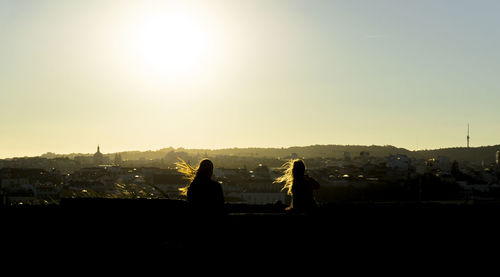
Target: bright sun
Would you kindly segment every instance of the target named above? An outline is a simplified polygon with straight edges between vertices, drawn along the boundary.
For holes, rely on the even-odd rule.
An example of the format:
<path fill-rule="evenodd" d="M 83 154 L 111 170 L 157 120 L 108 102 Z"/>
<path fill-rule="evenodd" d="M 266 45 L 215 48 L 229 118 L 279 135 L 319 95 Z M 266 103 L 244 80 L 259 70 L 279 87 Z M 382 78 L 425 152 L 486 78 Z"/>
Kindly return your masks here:
<path fill-rule="evenodd" d="M 152 70 L 165 76 L 177 78 L 185 77 L 204 69 L 207 65 L 210 56 L 213 55 L 213 39 L 209 29 L 199 21 L 196 17 L 183 13 L 177 13 L 173 14 L 164 14 L 145 17 L 136 28 L 135 42 L 137 54 L 137 58 L 142 61 L 147 70 Z"/>

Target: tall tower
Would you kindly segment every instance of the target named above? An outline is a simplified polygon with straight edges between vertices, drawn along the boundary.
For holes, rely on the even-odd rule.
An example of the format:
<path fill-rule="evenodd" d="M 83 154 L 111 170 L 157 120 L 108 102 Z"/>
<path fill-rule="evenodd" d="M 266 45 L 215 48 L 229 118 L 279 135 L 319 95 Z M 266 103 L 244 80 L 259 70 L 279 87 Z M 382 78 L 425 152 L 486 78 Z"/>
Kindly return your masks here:
<path fill-rule="evenodd" d="M 468 123 L 467 134 L 467 148 L 469 148 L 470 135 L 469 134 L 469 125 Z"/>
<path fill-rule="evenodd" d="M 102 153 L 100 152 L 100 148 L 98 144 L 97 150 L 98 151 L 94 154 L 93 159 L 95 165 L 99 165 L 103 163 L 104 159 L 104 157 Z"/>

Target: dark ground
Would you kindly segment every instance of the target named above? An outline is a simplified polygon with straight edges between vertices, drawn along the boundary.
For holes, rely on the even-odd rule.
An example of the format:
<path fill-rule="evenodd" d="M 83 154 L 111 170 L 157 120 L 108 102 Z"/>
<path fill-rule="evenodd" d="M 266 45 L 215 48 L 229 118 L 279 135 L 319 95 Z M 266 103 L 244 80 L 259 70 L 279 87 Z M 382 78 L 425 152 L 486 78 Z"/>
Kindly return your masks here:
<path fill-rule="evenodd" d="M 500 205 L 477 205 L 400 203 L 382 204 L 331 204 L 322 206 L 313 214 L 286 214 L 281 206 L 227 205 L 227 215 L 221 217 L 199 216 L 190 213 L 184 202 L 171 200 L 120 200 L 82 199 L 64 201 L 59 206 L 41 206 L 1 207 L 1 250 L 4 255 L 15 257 L 28 256 L 33 257 L 49 255 L 55 259 L 74 257 L 100 257 L 104 259 L 120 257 L 128 261 L 134 258 L 189 259 L 194 256 L 215 257 L 221 260 L 234 259 L 286 260 L 290 257 L 335 261 L 361 261 L 408 262 L 422 264 L 439 261 L 449 257 L 458 262 L 472 258 L 497 259 L 497 253 L 500 249 L 500 229 L 497 224 L 500 217 Z"/>

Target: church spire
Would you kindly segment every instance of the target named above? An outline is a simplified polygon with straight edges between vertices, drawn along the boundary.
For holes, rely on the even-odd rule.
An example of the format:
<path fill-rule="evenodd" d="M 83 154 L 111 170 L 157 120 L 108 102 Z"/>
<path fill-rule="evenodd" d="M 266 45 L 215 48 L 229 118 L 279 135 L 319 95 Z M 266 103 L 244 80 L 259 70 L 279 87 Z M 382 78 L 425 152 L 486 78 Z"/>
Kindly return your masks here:
<path fill-rule="evenodd" d="M 104 164 L 103 163 L 104 159 L 103 161 L 104 156 L 103 155 L 100 151 L 100 147 L 98 144 L 97 148 L 97 152 L 94 154 L 93 158 L 95 166 L 96 165 Z"/>

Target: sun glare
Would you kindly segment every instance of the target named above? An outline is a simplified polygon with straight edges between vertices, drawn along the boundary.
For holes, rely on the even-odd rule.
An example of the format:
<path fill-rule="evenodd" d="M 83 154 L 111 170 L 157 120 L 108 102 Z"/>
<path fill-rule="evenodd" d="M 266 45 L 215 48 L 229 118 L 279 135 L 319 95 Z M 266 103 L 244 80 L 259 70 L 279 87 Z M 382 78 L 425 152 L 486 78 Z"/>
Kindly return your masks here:
<path fill-rule="evenodd" d="M 135 44 L 138 58 L 146 68 L 146 71 L 154 71 L 166 77 L 180 78 L 197 73 L 201 70 L 205 70 L 210 56 L 214 55 L 213 40 L 209 29 L 204 25 L 195 17 L 191 15 L 183 13 L 173 13 L 171 14 L 157 14 L 153 16 L 145 17 L 136 28 Z"/>

